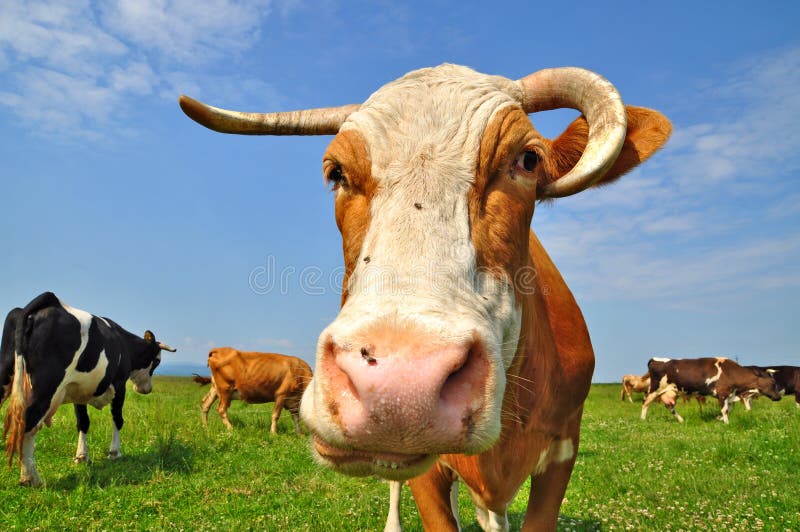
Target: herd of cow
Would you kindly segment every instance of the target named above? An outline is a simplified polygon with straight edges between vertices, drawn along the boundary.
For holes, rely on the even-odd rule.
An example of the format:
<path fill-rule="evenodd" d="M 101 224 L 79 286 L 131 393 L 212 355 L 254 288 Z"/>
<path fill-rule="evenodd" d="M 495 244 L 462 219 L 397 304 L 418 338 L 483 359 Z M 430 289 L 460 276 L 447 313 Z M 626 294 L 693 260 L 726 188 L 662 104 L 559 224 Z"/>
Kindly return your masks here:
<path fill-rule="evenodd" d="M 318 338 L 314 378 L 309 367 L 295 359 L 284 361 L 280 371 L 253 372 L 246 369 L 255 355 L 220 348 L 209 355 L 212 388 L 203 401 L 204 418 L 216 398 L 224 422 L 231 399 L 276 400 L 275 417 L 284 405 L 298 424 L 298 414 L 311 432 L 315 461 L 346 475 L 373 475 L 392 480 L 390 528 L 399 528 L 396 510 L 402 480 L 408 482 L 426 530 L 458 530 L 458 485 L 467 487 L 482 529 L 508 530 L 508 506 L 526 480 L 531 480 L 524 530 L 555 530 L 561 504 L 577 456 L 581 419 L 594 368 L 594 354 L 585 321 L 571 292 L 530 226 L 536 205 L 611 183 L 652 156 L 670 137 L 672 123 L 656 110 L 624 105 L 614 85 L 596 73 L 573 67 L 540 70 L 517 80 L 481 74 L 466 67 L 446 64 L 414 71 L 381 87 L 361 104 L 279 113 L 245 113 L 215 108 L 182 95 L 179 106 L 193 120 L 217 132 L 251 135 L 335 135 L 321 162 L 324 178 L 333 190 L 336 223 L 341 233 L 345 271 L 340 313 Z M 47 292 L 8 315 L 3 332 L 0 380 L 9 402 L 4 430 L 9 458 L 20 456 L 22 484 L 41 484 L 34 460 L 35 434 L 63 402 L 74 402 L 79 434 L 76 461 L 86 459 L 87 403 L 99 408 L 111 402 L 115 426 L 109 456 L 118 457 L 126 379 L 133 381 L 135 391 L 147 393 L 162 350 L 173 350 L 148 332 L 141 339 L 109 320 L 79 311 Z M 532 125 L 528 114 L 560 108 L 576 108 L 581 114 L 555 139 L 543 138 Z M 650 370 L 652 395 L 668 403 L 675 390 L 692 390 L 676 378 L 684 369 L 656 360 Z M 716 361 L 703 389 L 721 391 L 728 374 L 725 361 Z M 254 385 L 269 381 L 275 392 L 265 393 Z"/>
<path fill-rule="evenodd" d="M 742 401 L 747 411 L 751 409 L 751 399 L 763 395 L 774 401 L 780 400 L 783 395 L 795 395 L 795 405 L 800 409 L 800 367 L 783 365 L 769 366 L 743 366 L 725 357 L 705 357 L 692 359 L 651 358 L 648 363 L 648 372 L 641 376 L 623 375 L 621 398 L 632 402 L 632 392 L 644 393 L 641 418 L 645 420 L 648 408 L 654 401 L 660 400 L 680 423 L 684 420 L 676 410 L 676 398 L 681 395 L 686 401 L 692 396 L 703 402 L 707 396 L 716 397 L 719 402 L 722 422 L 728 423 L 728 415 L 734 402 Z"/>

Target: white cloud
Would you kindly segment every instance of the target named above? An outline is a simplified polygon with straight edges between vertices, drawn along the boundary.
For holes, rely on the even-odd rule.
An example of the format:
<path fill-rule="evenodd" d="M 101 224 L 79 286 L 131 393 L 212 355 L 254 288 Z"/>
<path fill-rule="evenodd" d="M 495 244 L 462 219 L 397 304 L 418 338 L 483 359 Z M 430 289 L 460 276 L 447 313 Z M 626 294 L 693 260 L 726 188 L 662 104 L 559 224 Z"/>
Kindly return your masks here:
<path fill-rule="evenodd" d="M 264 20 L 270 11 L 270 0 L 212 0 L 201 2 L 182 0 L 120 0 L 105 2 L 92 0 L 65 2 L 54 0 L 5 0 L 0 6 L 0 105 L 12 111 L 23 128 L 52 137 L 101 139 L 108 137 L 109 127 L 116 134 L 127 134 L 124 118 L 132 106 L 131 97 L 165 97 L 173 100 L 179 92 L 175 86 L 176 80 L 182 80 L 181 89 L 197 87 L 197 79 L 204 79 L 200 66 L 246 49 L 255 43 Z M 271 102 L 280 102 L 282 96 L 270 85 L 250 79 L 234 79 L 222 84 L 233 93 L 260 92 Z M 290 9 L 294 2 L 289 1 L 282 9 Z"/>
<path fill-rule="evenodd" d="M 116 0 L 118 1 L 98 4 L 104 26 L 140 47 L 156 51 L 178 61 L 202 61 L 225 52 L 245 50 L 258 38 L 260 25 L 269 13 L 270 0 L 206 0 L 199 2 L 192 0 Z"/>

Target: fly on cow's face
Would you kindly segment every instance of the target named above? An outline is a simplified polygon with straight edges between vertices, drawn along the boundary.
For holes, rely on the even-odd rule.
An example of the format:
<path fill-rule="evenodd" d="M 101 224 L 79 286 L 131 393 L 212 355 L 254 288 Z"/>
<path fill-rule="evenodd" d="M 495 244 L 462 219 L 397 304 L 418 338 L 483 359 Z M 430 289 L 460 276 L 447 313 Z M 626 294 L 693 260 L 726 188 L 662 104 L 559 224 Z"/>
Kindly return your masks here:
<path fill-rule="evenodd" d="M 377 359 L 372 356 L 371 355 L 370 351 L 371 349 L 367 347 L 362 347 L 360 351 L 361 353 L 362 358 L 369 364 L 367 365 L 376 365 L 377 363 Z"/>

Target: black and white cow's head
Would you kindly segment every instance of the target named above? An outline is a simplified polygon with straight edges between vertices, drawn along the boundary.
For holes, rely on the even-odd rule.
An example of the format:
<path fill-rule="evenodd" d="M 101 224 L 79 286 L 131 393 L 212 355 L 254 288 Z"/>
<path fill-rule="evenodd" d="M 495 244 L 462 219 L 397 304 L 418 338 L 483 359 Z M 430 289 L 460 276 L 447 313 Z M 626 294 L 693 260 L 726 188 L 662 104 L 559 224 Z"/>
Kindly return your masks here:
<path fill-rule="evenodd" d="M 134 391 L 143 394 L 149 394 L 152 390 L 152 376 L 155 370 L 161 362 L 161 351 L 164 350 L 175 353 L 176 349 L 168 345 L 157 341 L 154 335 L 151 331 L 147 330 L 144 334 L 143 338 L 144 342 L 141 348 L 141 351 L 133 356 L 131 362 L 131 372 L 129 378 L 133 384 Z"/>

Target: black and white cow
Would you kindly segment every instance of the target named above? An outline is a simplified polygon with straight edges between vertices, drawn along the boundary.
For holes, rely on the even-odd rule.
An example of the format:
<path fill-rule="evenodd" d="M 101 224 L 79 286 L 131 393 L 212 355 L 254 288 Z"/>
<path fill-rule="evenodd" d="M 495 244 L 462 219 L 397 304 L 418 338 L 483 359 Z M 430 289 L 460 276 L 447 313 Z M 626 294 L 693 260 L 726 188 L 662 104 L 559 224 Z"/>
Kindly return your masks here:
<path fill-rule="evenodd" d="M 75 462 L 87 461 L 88 456 L 86 438 L 89 428 L 87 404 L 99 409 L 110 403 L 114 427 L 108 458 L 115 459 L 120 456 L 119 432 L 123 425 L 122 409 L 126 390 L 126 381 L 130 379 L 136 392 L 146 394 L 152 390 L 151 377 L 161 358 L 161 350 L 176 351 L 171 347 L 156 341 L 151 331 L 146 331 L 143 338 L 128 332 L 110 319 L 96 316 L 63 303 L 52 292 L 45 292 L 34 299 L 23 309 L 16 308 L 9 312 L 4 325 L 0 357 L 0 384 L 3 390 L 3 399 L 10 397 L 4 429 L 9 465 L 17 452 L 21 465 L 20 484 L 37 486 L 43 483 L 35 467 L 34 451 L 36 434 L 43 424 L 50 426 L 52 417 L 62 403 L 74 403 L 79 435 Z"/>

